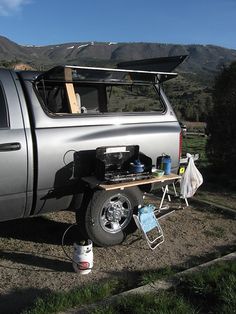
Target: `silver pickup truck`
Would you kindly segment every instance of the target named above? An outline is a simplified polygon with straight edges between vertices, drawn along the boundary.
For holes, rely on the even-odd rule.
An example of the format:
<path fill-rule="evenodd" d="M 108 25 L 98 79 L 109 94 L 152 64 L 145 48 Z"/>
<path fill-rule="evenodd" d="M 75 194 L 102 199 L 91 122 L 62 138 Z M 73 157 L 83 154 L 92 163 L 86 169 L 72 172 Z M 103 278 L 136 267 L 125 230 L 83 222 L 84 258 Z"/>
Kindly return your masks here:
<path fill-rule="evenodd" d="M 178 172 L 181 150 L 181 129 L 173 110 L 162 88 L 162 83 L 177 76 L 171 71 L 187 57 L 178 55 L 177 57 L 153 59 L 122 63 L 115 69 L 72 66 L 59 66 L 45 72 L 28 71 L 18 72 L 0 68 L 0 221 L 32 216 L 58 210 L 74 210 L 79 224 L 83 230 L 97 245 L 105 246 L 120 243 L 132 225 L 132 214 L 143 201 L 142 193 L 147 186 L 134 187 L 121 190 L 103 191 L 95 185 L 88 184 L 84 178 L 90 177 L 102 182 L 109 171 L 116 176 L 119 170 L 127 175 L 133 172 L 129 169 L 133 159 L 140 159 L 146 173 L 150 173 L 152 167 L 156 167 L 157 157 L 164 153 L 172 157 L 172 172 Z"/>

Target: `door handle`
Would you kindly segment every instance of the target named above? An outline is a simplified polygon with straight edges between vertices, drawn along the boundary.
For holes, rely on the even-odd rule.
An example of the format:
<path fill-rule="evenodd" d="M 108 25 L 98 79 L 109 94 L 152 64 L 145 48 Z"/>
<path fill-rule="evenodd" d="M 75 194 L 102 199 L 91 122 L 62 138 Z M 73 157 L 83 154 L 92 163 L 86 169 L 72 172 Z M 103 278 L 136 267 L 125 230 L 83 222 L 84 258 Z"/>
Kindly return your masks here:
<path fill-rule="evenodd" d="M 20 150 L 21 148 L 21 144 L 17 142 L 12 142 L 14 143 L 6 143 L 0 144 L 0 152 L 9 151 L 13 151 Z"/>

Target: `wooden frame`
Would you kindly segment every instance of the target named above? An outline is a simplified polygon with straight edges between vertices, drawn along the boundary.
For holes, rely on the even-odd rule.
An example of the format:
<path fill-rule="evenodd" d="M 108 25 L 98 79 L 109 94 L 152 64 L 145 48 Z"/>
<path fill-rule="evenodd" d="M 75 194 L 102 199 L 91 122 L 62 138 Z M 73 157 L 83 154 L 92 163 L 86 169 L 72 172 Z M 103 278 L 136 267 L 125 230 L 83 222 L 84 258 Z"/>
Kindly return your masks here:
<path fill-rule="evenodd" d="M 81 111 L 80 107 L 77 102 L 77 99 L 75 93 L 74 86 L 72 82 L 72 69 L 70 68 L 65 67 L 64 71 L 65 77 L 65 81 L 69 81 L 69 83 L 65 83 L 65 85 L 69 102 L 70 108 L 71 113 L 81 113 Z"/>

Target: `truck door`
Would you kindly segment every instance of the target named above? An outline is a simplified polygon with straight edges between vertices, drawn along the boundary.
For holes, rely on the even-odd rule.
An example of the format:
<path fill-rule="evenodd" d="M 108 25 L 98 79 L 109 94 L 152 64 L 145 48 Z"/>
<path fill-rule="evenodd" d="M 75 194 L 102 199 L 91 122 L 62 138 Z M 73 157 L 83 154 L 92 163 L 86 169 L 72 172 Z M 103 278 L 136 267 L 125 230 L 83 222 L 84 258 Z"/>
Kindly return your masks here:
<path fill-rule="evenodd" d="M 0 70 L 0 221 L 22 217 L 24 214 L 26 203 L 27 177 L 27 150 L 25 132 L 19 99 L 15 85 L 10 72 L 6 70 Z"/>

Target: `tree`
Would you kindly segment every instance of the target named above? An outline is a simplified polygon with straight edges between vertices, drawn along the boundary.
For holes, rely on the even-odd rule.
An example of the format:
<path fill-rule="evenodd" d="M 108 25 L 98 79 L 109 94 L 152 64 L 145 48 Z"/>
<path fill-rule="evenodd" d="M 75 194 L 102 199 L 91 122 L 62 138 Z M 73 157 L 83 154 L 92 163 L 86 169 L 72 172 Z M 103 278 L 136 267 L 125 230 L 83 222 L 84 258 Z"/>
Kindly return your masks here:
<path fill-rule="evenodd" d="M 217 168 L 226 172 L 230 171 L 232 174 L 236 174 L 236 62 L 234 62 L 228 67 L 223 69 L 216 79 L 213 91 L 213 107 L 208 118 L 207 128 L 209 133 L 208 148 L 208 154 L 209 158 Z"/>

